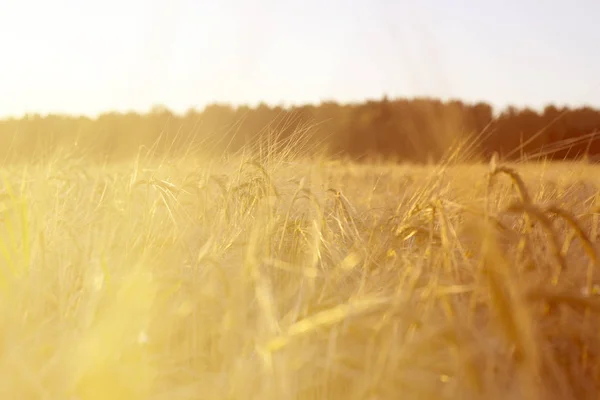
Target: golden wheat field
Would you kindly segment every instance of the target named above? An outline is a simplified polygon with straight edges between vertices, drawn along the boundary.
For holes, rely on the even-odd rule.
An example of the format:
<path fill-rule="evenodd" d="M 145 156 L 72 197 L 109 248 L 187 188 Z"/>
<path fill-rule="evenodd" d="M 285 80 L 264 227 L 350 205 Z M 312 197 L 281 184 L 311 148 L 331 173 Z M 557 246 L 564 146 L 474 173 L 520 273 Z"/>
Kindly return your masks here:
<path fill-rule="evenodd" d="M 59 158 L 0 169 L 0 324 L 0 399 L 160 400 L 283 399 L 595 399 L 600 377 L 598 242 L 600 169 L 587 164 L 500 164 L 421 166 L 366 165 L 272 156 L 231 158 L 225 161 L 193 158 L 151 159 L 142 155 L 128 162 L 91 165 L 84 160 Z"/>

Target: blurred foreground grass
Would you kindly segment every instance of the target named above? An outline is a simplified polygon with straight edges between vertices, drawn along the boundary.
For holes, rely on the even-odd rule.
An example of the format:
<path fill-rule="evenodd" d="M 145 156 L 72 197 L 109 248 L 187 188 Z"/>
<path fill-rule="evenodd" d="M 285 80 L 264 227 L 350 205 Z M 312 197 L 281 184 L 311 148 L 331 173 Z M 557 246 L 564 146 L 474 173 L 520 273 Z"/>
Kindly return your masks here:
<path fill-rule="evenodd" d="M 235 159 L 220 163 L 188 157 L 161 163 L 139 158 L 128 163 L 88 165 L 82 161 L 55 161 L 3 169 L 0 196 L 0 399 L 299 399 L 595 399 L 600 379 L 598 264 L 599 169 L 581 164 L 524 164 L 516 166 L 460 165 L 451 167 L 371 166 L 271 158 Z"/>

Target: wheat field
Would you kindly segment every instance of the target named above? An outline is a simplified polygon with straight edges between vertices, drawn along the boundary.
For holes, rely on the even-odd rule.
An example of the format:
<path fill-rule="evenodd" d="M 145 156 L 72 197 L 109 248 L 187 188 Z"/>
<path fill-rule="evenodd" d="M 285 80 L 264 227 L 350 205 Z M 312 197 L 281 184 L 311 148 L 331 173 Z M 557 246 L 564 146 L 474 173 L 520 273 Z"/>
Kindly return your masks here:
<path fill-rule="evenodd" d="M 500 162 L 433 166 L 377 165 L 260 154 L 209 160 L 192 156 L 157 159 L 141 155 L 122 163 L 91 164 L 83 158 L 53 157 L 42 162 L 4 167 L 0 172 L 0 316 L 0 399 L 160 400 L 227 399 L 576 399 L 595 398 L 600 378 L 598 327 L 600 305 L 597 255 L 600 175 L 597 167 L 580 163 L 504 164 Z"/>

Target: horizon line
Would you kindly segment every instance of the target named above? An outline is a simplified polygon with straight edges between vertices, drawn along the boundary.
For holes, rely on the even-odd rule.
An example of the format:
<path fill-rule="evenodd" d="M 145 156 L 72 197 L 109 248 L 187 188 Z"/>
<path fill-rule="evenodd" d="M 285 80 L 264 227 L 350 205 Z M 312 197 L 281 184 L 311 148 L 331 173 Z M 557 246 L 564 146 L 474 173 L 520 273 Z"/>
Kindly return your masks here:
<path fill-rule="evenodd" d="M 510 108 L 521 110 L 528 109 L 537 112 L 543 112 L 544 108 L 552 106 L 560 110 L 567 108 L 574 110 L 584 108 L 589 108 L 600 111 L 600 106 L 588 102 L 572 103 L 565 102 L 561 103 L 549 101 L 537 106 L 527 104 L 509 103 L 501 106 L 485 100 L 462 99 L 458 97 L 448 97 L 425 95 L 401 96 L 391 96 L 384 94 L 378 97 L 366 97 L 362 99 L 340 100 L 333 98 L 323 98 L 316 101 L 286 101 L 272 102 L 264 100 L 249 102 L 238 102 L 219 100 L 213 100 L 202 105 L 191 105 L 185 108 L 171 107 L 167 104 L 157 103 L 144 107 L 132 107 L 128 109 L 121 108 L 107 109 L 92 113 L 76 113 L 65 111 L 24 111 L 18 115 L 12 114 L 0 114 L 0 121 L 25 119 L 31 117 L 40 117 L 44 118 L 54 116 L 63 117 L 96 119 L 104 115 L 115 114 L 125 115 L 134 113 L 141 115 L 150 114 L 156 110 L 163 109 L 174 115 L 183 116 L 191 112 L 202 113 L 208 108 L 214 106 L 232 107 L 235 111 L 240 108 L 256 109 L 262 106 L 266 106 L 270 108 L 281 108 L 287 111 L 304 107 L 318 107 L 324 104 L 335 104 L 341 106 L 349 106 L 365 104 L 372 102 L 380 102 L 386 99 L 391 102 L 402 101 L 428 100 L 441 102 L 445 104 L 453 102 L 460 102 L 466 105 L 484 104 L 490 106 L 495 117 Z"/>

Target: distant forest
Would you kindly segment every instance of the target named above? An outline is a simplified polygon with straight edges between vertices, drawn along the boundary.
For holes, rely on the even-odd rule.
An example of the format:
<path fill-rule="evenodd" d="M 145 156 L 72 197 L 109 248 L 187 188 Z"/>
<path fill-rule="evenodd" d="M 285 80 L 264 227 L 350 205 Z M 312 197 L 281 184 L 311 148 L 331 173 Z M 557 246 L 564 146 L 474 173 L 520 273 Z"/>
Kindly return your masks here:
<path fill-rule="evenodd" d="M 213 104 L 200 111 L 191 110 L 183 115 L 177 115 L 163 107 L 156 107 L 146 114 L 128 113 L 107 113 L 95 118 L 54 115 L 44 116 L 32 115 L 0 121 L 0 155 L 5 161 L 31 159 L 66 149 L 79 149 L 85 156 L 118 159 L 137 155 L 142 148 L 159 155 L 186 152 L 234 153 L 250 146 L 279 149 L 290 143 L 300 149 L 359 160 L 383 159 L 414 162 L 438 162 L 458 147 L 464 161 L 486 157 L 497 151 L 504 159 L 532 159 L 547 158 L 557 160 L 588 158 L 596 161 L 600 155 L 600 143 L 596 138 L 596 132 L 600 131 L 600 110 L 587 107 L 571 109 L 548 106 L 541 112 L 510 107 L 495 115 L 493 108 L 486 103 L 466 104 L 460 101 L 443 101 L 427 98 L 383 100 L 352 104 L 339 104 L 332 102 L 287 108 L 262 105 L 254 107 Z"/>

